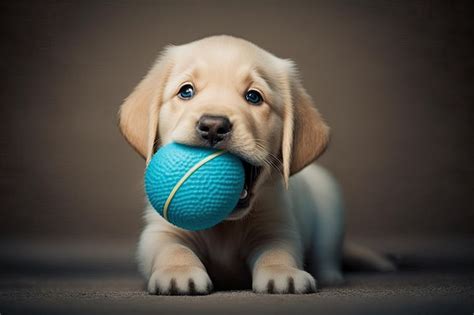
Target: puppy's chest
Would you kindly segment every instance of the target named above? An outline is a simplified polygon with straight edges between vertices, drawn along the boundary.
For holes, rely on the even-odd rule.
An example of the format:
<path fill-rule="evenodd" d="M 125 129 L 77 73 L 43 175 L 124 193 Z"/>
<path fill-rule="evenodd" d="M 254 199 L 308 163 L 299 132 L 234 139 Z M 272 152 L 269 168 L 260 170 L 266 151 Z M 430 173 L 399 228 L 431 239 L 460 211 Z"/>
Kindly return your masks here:
<path fill-rule="evenodd" d="M 210 264 L 217 266 L 222 266 L 223 268 L 230 267 L 241 262 L 242 258 L 242 242 L 240 238 L 236 234 L 233 238 L 229 235 L 226 236 L 212 237 L 206 240 L 207 246 L 207 259 Z"/>
<path fill-rule="evenodd" d="M 250 272 L 243 254 L 244 245 L 238 235 L 234 235 L 234 237 L 220 237 L 207 240 L 207 256 L 205 260 L 205 266 L 214 284 L 217 288 L 222 287 L 226 287 L 230 283 L 239 288 L 243 289 L 248 287 L 250 282 Z"/>

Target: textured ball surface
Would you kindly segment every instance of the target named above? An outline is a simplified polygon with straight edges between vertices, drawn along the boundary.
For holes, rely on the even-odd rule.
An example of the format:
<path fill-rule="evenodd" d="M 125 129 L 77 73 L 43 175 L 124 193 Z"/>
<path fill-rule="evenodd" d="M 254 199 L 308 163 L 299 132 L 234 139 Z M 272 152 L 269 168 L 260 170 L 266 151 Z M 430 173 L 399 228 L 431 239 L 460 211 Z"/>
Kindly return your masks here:
<path fill-rule="evenodd" d="M 145 188 L 148 199 L 154 208 L 171 223 L 179 227 L 189 230 L 200 230 L 210 228 L 223 220 L 230 214 L 237 204 L 245 181 L 245 174 L 243 165 L 240 159 L 227 152 L 217 156 L 204 163 L 189 175 L 189 171 L 201 161 L 220 151 L 208 148 L 194 147 L 175 143 L 171 143 L 159 149 L 152 158 L 145 172 Z M 168 205 L 165 216 L 163 211 L 170 195 L 177 184 L 179 186 Z M 178 184 L 183 177 L 187 178 L 182 183 Z"/>

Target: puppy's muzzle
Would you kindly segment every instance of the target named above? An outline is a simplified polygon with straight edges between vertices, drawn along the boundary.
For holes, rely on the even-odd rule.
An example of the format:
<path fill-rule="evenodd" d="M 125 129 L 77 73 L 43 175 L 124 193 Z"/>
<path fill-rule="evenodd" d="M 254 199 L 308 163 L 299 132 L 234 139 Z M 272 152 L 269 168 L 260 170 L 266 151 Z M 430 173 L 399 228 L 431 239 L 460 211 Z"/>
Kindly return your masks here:
<path fill-rule="evenodd" d="M 224 142 L 227 140 L 231 133 L 232 129 L 232 125 L 230 121 L 227 117 L 223 116 L 202 115 L 197 123 L 196 127 L 196 131 L 199 137 L 204 141 L 206 145 L 213 147 L 219 143 Z"/>

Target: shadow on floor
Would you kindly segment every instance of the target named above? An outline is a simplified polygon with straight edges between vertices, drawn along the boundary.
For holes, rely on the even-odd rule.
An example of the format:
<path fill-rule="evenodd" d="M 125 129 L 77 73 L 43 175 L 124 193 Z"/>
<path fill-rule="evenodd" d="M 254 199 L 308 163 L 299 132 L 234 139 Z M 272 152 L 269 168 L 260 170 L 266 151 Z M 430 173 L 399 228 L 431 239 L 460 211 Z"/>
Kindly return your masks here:
<path fill-rule="evenodd" d="M 297 312 L 301 314 L 407 314 L 471 314 L 474 310 L 474 243 L 472 238 L 446 240 L 381 240 L 377 242 L 366 240 L 361 242 L 378 250 L 397 255 L 400 266 L 399 272 L 384 274 L 352 271 L 346 274 L 347 283 L 342 286 L 323 288 L 315 294 L 298 296 L 292 295 L 260 295 L 247 291 L 220 291 L 204 297 L 168 297 L 148 295 L 144 290 L 144 281 L 138 273 L 134 259 L 134 244 L 120 242 L 26 241 L 1 241 L 0 246 L 0 314 L 99 314 L 194 313 L 259 313 L 284 314 Z"/>

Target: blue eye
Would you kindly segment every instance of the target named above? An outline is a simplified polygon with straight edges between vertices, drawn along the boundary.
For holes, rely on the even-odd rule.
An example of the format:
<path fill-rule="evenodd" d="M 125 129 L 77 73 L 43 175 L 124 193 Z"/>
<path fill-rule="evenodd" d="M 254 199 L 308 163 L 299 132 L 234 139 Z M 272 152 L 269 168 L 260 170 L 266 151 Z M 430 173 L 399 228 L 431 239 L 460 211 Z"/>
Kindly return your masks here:
<path fill-rule="evenodd" d="M 254 90 L 250 90 L 246 92 L 245 97 L 246 101 L 251 104 L 254 105 L 259 105 L 263 102 L 263 98 L 261 94 L 258 91 Z"/>
<path fill-rule="evenodd" d="M 192 85 L 190 84 L 184 84 L 180 89 L 178 93 L 178 97 L 184 100 L 188 100 L 192 98 L 194 95 L 194 89 Z"/>

